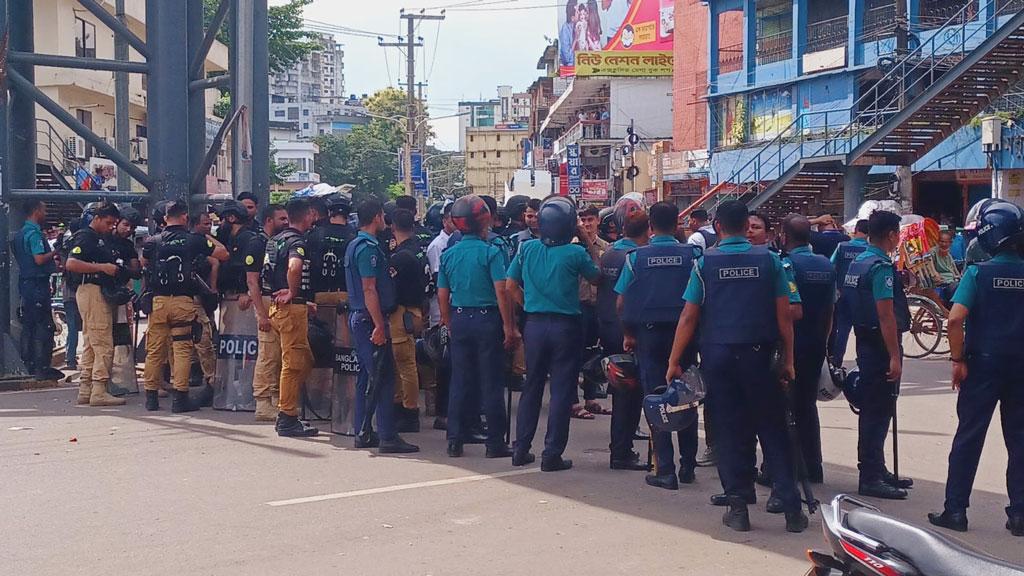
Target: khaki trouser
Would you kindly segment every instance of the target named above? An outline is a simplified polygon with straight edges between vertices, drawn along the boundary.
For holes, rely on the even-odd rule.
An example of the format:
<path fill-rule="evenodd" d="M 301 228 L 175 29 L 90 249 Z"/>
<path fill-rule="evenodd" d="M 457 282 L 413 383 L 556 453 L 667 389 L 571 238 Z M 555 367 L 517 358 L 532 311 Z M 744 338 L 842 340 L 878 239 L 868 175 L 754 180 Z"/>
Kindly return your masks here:
<path fill-rule="evenodd" d="M 281 371 L 281 348 L 280 339 L 277 333 L 272 329 L 266 332 L 258 330 L 257 334 L 258 344 L 257 358 L 254 373 L 253 389 L 254 397 L 261 398 L 270 398 L 278 394 Z M 269 311 L 273 300 L 269 296 L 263 296 L 264 307 Z"/>
<path fill-rule="evenodd" d="M 389 318 L 391 339 L 394 358 L 396 375 L 394 403 L 401 403 L 404 408 L 414 410 L 418 408 L 419 386 L 419 380 L 416 357 L 415 334 L 421 331 L 422 323 L 422 315 L 421 310 L 399 305 Z M 413 315 L 413 334 L 408 333 L 403 319 L 407 311 Z"/>
<path fill-rule="evenodd" d="M 308 339 L 308 309 L 306 304 L 295 304 L 279 305 L 275 303 L 271 305 L 269 314 L 272 328 L 280 339 L 281 355 L 280 390 L 279 411 L 292 416 L 298 416 L 301 387 L 311 372 L 313 364 L 313 358 Z"/>
<path fill-rule="evenodd" d="M 76 299 L 82 319 L 83 337 L 83 350 L 80 364 L 81 368 L 80 381 L 87 382 L 109 383 L 111 376 L 114 352 L 113 337 L 113 318 L 114 308 L 103 298 L 100 287 L 94 284 L 83 283 L 77 288 Z"/>
<path fill-rule="evenodd" d="M 213 335 L 212 324 L 206 312 L 199 299 L 195 298 L 196 319 L 202 326 L 202 333 L 199 342 L 195 344 L 195 348 L 201 367 L 204 376 L 204 380 L 208 383 L 212 383 L 216 370 L 216 354 L 214 348 L 212 337 Z"/>
<path fill-rule="evenodd" d="M 175 390 L 188 392 L 189 382 L 194 345 L 192 337 L 192 325 L 196 318 L 196 309 L 192 296 L 154 296 L 153 309 L 148 321 L 146 355 L 144 371 L 145 389 L 152 391 L 158 390 L 162 379 L 163 366 L 170 363 L 171 369 L 171 383 Z M 174 358 L 169 363 L 169 352 Z"/>

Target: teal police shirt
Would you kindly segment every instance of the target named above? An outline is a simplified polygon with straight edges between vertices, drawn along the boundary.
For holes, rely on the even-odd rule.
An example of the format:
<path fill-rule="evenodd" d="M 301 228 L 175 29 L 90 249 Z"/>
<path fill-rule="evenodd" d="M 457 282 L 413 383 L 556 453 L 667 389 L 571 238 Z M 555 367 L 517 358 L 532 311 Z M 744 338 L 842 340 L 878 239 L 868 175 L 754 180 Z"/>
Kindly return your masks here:
<path fill-rule="evenodd" d="M 881 257 L 884 266 L 875 266 L 869 273 L 873 297 L 877 301 L 894 299 L 894 285 L 895 281 L 892 261 L 887 253 L 873 245 L 868 245 L 867 249 L 856 257 L 854 262 L 864 260 L 873 255 Z"/>
<path fill-rule="evenodd" d="M 465 235 L 462 240 L 442 253 L 438 277 L 438 288 L 451 290 L 450 303 L 455 307 L 494 307 L 498 305 L 494 284 L 505 279 L 505 255 L 498 244 L 486 242 L 476 236 Z"/>
<path fill-rule="evenodd" d="M 628 255 L 628 265 L 623 267 L 614 289 L 616 293 L 622 295 L 626 293 L 636 278 L 632 269 L 635 266 L 637 254 L 634 252 Z M 657 235 L 650 240 L 650 244 L 678 244 L 678 240 L 671 236 Z M 632 247 L 637 247 L 635 243 L 629 241 Z"/>
<path fill-rule="evenodd" d="M 379 268 L 388 264 L 382 252 L 377 238 L 363 231 L 359 231 L 357 236 L 365 238 L 368 241 L 363 245 L 359 247 L 354 255 L 354 258 L 359 276 L 363 278 L 376 278 Z"/>
<path fill-rule="evenodd" d="M 549 246 L 538 240 L 531 240 L 521 244 L 508 270 L 508 277 L 515 281 L 524 289 L 524 308 L 527 313 L 546 313 L 570 315 L 581 315 L 579 296 L 579 276 L 595 281 L 601 273 L 585 248 L 576 244 Z"/>
<path fill-rule="evenodd" d="M 978 280 L 977 282 L 978 268 L 975 266 L 968 266 L 952 299 L 953 303 L 961 305 L 969 309 L 973 306 L 976 301 L 978 289 Z M 990 261 L 997 263 L 1024 263 L 1024 259 L 1015 254 L 1003 252 L 993 257 Z"/>
<path fill-rule="evenodd" d="M 704 285 L 701 273 L 704 261 L 702 256 L 694 266 L 689 283 L 683 297 L 685 301 L 699 306 L 703 306 L 704 296 Z M 771 255 L 775 271 L 774 279 L 775 297 L 783 297 L 790 298 L 792 290 L 781 260 L 778 255 L 772 252 Z M 740 253 L 750 251 L 752 246 L 746 238 L 735 237 L 721 239 L 717 247 L 724 253 Z"/>

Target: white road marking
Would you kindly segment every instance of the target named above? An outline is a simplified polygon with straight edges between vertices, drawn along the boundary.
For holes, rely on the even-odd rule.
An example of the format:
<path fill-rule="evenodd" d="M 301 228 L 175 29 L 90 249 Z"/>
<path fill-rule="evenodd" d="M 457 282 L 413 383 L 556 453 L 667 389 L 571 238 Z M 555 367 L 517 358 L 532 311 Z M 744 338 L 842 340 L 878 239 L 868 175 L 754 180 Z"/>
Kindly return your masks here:
<path fill-rule="evenodd" d="M 275 507 L 326 501 L 395 492 L 423 488 L 452 485 L 496 479 L 540 472 L 540 467 L 490 474 L 473 475 L 447 479 L 397 485 L 314 496 L 267 502 L 269 506 Z"/>

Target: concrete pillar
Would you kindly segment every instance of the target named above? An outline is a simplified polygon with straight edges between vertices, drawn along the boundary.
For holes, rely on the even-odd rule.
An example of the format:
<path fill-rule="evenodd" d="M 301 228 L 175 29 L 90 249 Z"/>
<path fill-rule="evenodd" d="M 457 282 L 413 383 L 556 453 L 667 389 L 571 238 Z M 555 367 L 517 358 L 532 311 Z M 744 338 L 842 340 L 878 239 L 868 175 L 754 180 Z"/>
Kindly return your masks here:
<path fill-rule="evenodd" d="M 861 205 L 864 201 L 864 190 L 868 173 L 871 167 L 863 166 L 847 166 L 844 171 L 843 186 L 844 210 L 844 220 L 849 220 L 855 217 Z"/>
<path fill-rule="evenodd" d="M 913 187 L 913 174 L 910 166 L 899 166 L 895 168 L 900 202 L 903 208 L 905 213 L 912 213 Z"/>
<path fill-rule="evenodd" d="M 747 77 L 746 82 L 748 86 L 752 85 L 754 80 L 754 70 L 756 66 L 756 8 L 755 4 L 756 0 L 744 0 L 744 18 L 743 22 L 744 36 L 744 69 Z"/>
<path fill-rule="evenodd" d="M 791 53 L 795 63 L 798 76 L 803 74 L 802 59 L 802 55 L 806 46 L 808 17 L 807 16 L 807 8 L 808 2 L 799 0 L 792 0 L 792 21 L 793 23 Z"/>
<path fill-rule="evenodd" d="M 847 52 L 847 66 L 851 67 L 861 64 L 861 58 L 858 58 L 857 52 L 858 38 L 863 29 L 865 14 L 865 9 L 864 0 L 848 0 L 848 29 Z"/>
<path fill-rule="evenodd" d="M 188 173 L 193 176 L 204 161 L 207 149 L 206 142 L 205 111 L 206 90 L 191 90 L 188 97 Z M 187 46 L 187 62 L 191 63 L 199 52 L 204 37 L 203 10 L 204 6 L 202 0 L 187 0 L 186 40 Z M 190 195 L 202 194 L 206 192 L 204 178 L 197 189 L 190 190 Z M 205 208 L 195 204 L 190 204 L 190 210 L 201 210 Z M 189 80 L 198 80 L 205 76 L 205 72 L 196 77 Z M 191 186 L 191 176 L 189 182 Z"/>
<path fill-rule="evenodd" d="M 10 186 L 15 189 L 36 189 L 36 157 L 37 153 L 36 138 L 36 105 L 28 95 L 15 90 L 10 92 L 10 161 L 7 166 L 10 171 Z M 34 19 L 33 2 L 15 1 L 9 3 L 9 49 L 24 52 L 34 52 Z M 13 69 L 20 73 L 28 82 L 35 84 L 34 66 L 30 64 L 12 64 Z"/>

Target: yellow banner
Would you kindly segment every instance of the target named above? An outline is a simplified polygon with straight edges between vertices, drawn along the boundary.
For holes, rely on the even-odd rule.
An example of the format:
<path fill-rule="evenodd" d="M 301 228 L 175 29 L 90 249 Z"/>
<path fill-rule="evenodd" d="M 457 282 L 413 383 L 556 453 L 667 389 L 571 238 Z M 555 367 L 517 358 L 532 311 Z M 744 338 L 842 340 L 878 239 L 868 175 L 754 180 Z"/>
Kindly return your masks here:
<path fill-rule="evenodd" d="M 671 51 L 602 51 L 598 52 L 576 52 L 575 75 L 579 77 L 595 76 L 646 77 L 671 76 L 673 72 L 673 55 Z"/>

